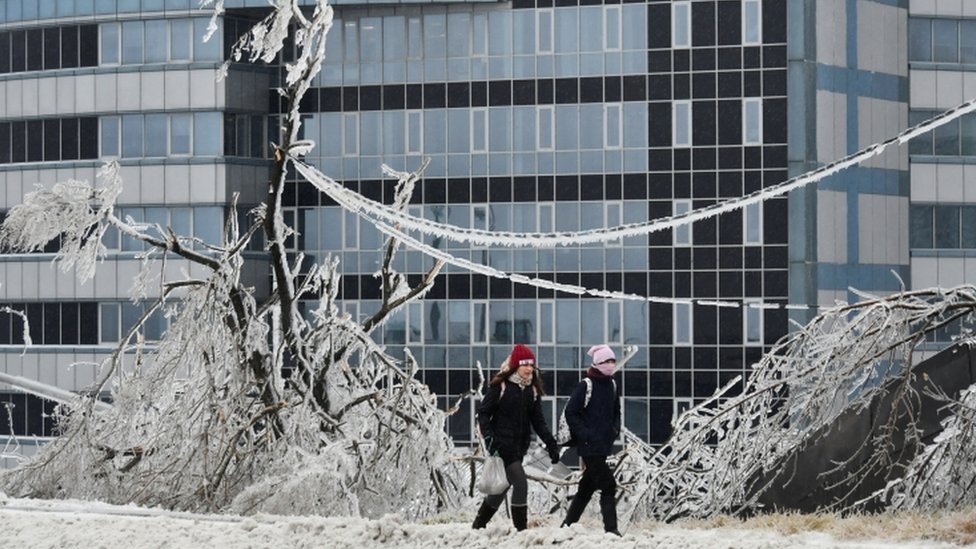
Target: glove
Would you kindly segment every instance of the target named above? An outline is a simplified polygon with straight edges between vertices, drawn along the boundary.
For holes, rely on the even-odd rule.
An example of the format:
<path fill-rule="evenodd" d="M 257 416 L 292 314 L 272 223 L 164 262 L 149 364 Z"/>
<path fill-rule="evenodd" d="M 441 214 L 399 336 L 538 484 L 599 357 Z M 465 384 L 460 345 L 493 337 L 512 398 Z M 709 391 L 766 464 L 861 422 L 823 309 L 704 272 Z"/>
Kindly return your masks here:
<path fill-rule="evenodd" d="M 552 464 L 554 465 L 560 462 L 560 452 L 558 446 L 553 444 L 548 446 L 547 449 Z"/>

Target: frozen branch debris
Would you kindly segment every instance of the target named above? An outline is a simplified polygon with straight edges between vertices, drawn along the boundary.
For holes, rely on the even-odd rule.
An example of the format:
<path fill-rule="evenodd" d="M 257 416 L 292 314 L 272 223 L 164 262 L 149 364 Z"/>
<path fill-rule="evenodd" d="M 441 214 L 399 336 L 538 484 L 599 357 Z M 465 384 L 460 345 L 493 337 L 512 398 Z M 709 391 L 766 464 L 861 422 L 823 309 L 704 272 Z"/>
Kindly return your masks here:
<path fill-rule="evenodd" d="M 929 334 L 966 320 L 971 326 L 976 308 L 976 287 L 967 285 L 947 290 L 939 289 L 903 292 L 886 298 L 868 297 L 860 303 L 829 308 L 781 340 L 753 368 L 745 380 L 734 380 L 675 420 L 673 436 L 655 453 L 634 438 L 622 455 L 619 473 L 633 518 L 671 519 L 683 516 L 708 517 L 722 513 L 756 511 L 762 494 L 771 487 L 763 483 L 791 452 L 821 434 L 845 411 L 863 409 L 880 394 L 891 400 L 891 412 L 869 437 L 851 442 L 868 456 L 844 482 L 852 492 L 870 475 L 890 474 L 896 467 L 889 454 L 897 441 L 909 448 L 921 444 L 917 395 L 909 382 L 913 376 L 913 351 Z M 968 391 L 957 406 L 958 412 L 934 449 L 917 459 L 909 478 L 911 482 L 938 475 L 940 480 L 927 483 L 946 491 L 951 481 L 957 494 L 966 492 L 973 475 L 961 449 L 974 447 L 970 402 L 972 397 Z M 903 482 L 897 502 L 905 502 L 909 491 L 916 502 L 925 498 Z M 834 463 L 828 472 L 845 470 L 846 463 Z"/>
<path fill-rule="evenodd" d="M 299 55 L 287 69 L 286 86 L 280 91 L 291 106 L 274 157 L 266 203 L 252 210 L 254 225 L 243 229 L 232 215 L 220 243 L 205 243 L 175 234 L 171 229 L 118 218 L 112 209 L 121 188 L 117 164 L 109 164 L 100 175 L 101 187 L 74 181 L 35 191 L 9 215 L 0 232 L 0 243 L 16 251 L 40 250 L 54 238 L 62 238 L 58 261 L 89 279 L 105 250 L 101 240 L 109 227 L 146 245 L 144 271 L 136 285 L 137 298 L 153 295 L 144 315 L 124 334 L 116 350 L 102 363 L 98 382 L 57 411 L 60 435 L 29 462 L 0 475 L 0 491 L 32 497 L 93 499 L 187 510 L 334 514 L 376 517 L 395 511 L 411 519 L 458 506 L 464 493 L 451 442 L 444 431 L 445 412 L 437 407 L 435 395 L 416 379 L 417 364 L 409 355 L 405 365 L 391 358 L 368 334 L 405 304 L 424 295 L 440 270 L 439 263 L 415 286 L 391 267 L 399 242 L 390 238 L 379 282 L 384 287 L 381 308 L 361 325 L 336 305 L 339 286 L 338 261 L 328 257 L 319 265 L 299 267 L 304 259 L 288 252 L 284 240 L 295 231 L 283 221 L 281 193 L 291 158 L 309 152 L 315 143 L 296 139 L 301 120 L 297 105 L 320 69 L 333 10 L 322 0 L 309 10 L 293 0 L 277 0 L 270 14 L 234 46 L 234 59 L 273 61 L 292 32 Z M 197 270 L 174 279 L 149 276 L 150 260 L 165 262 L 174 257 L 188 262 Z M 257 296 L 241 279 L 245 269 L 266 269 L 270 262 L 273 283 L 270 296 Z M 166 315 L 169 326 L 162 338 L 151 347 L 142 340 L 141 329 L 153 313 Z M 241 253 L 258 230 L 263 233 L 268 253 L 255 267 Z M 407 205 L 419 172 L 398 174 L 397 203 Z M 223 3 L 204 1 L 219 15 Z"/>

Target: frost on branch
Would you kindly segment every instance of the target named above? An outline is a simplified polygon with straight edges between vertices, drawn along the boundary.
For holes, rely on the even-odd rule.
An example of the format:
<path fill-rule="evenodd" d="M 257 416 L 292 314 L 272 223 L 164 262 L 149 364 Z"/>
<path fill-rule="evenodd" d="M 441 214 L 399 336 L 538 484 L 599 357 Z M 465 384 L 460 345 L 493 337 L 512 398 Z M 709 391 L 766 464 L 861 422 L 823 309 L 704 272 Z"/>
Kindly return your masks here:
<path fill-rule="evenodd" d="M 108 220 L 121 189 L 118 164 L 110 162 L 97 175 L 103 185 L 97 188 L 86 182 L 72 180 L 55 184 L 49 191 L 40 186 L 26 195 L 24 203 L 16 206 L 10 210 L 0 230 L 0 248 L 28 252 L 41 251 L 51 242 L 60 238 L 60 246 L 54 260 L 60 262 L 62 271 L 67 272 L 74 268 L 80 280 L 87 280 L 94 276 L 96 265 L 106 252 L 101 240 L 110 224 Z"/>
<path fill-rule="evenodd" d="M 708 517 L 723 513 L 757 511 L 762 494 L 771 487 L 763 481 L 782 466 L 784 457 L 822 433 L 846 410 L 863 410 L 880 394 L 890 399 L 892 411 L 866 439 L 853 441 L 867 456 L 842 483 L 853 492 L 866 477 L 898 471 L 889 452 L 902 439 L 907 447 L 921 444 L 917 394 L 910 383 L 913 373 L 913 352 L 926 335 L 963 321 L 972 322 L 976 304 L 976 286 L 966 285 L 949 290 L 935 289 L 904 292 L 884 298 L 865 296 L 862 302 L 825 309 L 811 321 L 783 338 L 754 366 L 745 382 L 734 381 L 674 421 L 674 435 L 656 452 L 633 437 L 626 450 L 617 457 L 618 475 L 631 518 L 671 519 L 682 516 Z M 946 484 L 931 484 L 940 488 L 967 491 L 973 474 L 961 472 L 970 461 L 953 461 L 962 455 L 956 448 L 974 448 L 971 408 L 960 404 L 951 428 L 942 436 L 945 442 L 961 436 L 954 445 L 943 443 L 929 454 L 945 455 L 942 460 L 919 458 L 919 469 L 939 463 L 957 473 L 939 473 Z M 846 470 L 847 463 L 833 463 L 826 473 Z M 973 397 L 967 393 L 962 402 L 970 403 Z"/>
<path fill-rule="evenodd" d="M 336 301 L 340 277 L 338 262 L 326 257 L 321 265 L 306 265 L 285 247 L 285 238 L 295 230 L 284 223 L 281 195 L 292 155 L 310 150 L 312 143 L 297 141 L 300 100 L 320 68 L 332 10 L 322 1 L 308 14 L 294 1 L 275 1 L 274 11 L 234 48 L 258 59 L 272 59 L 290 31 L 300 51 L 281 92 L 291 105 L 273 161 L 266 202 L 252 210 L 253 225 L 240 228 L 231 214 L 220 243 L 204 244 L 161 227 L 138 225 L 114 216 L 111 209 L 120 184 L 114 174 L 104 192 L 73 183 L 31 196 L 21 212 L 15 211 L 0 233 L 7 244 L 25 250 L 40 248 L 53 236 L 68 233 L 69 251 L 99 245 L 107 225 L 146 245 L 156 262 L 177 259 L 190 263 L 200 275 L 158 279 L 158 294 L 104 362 L 96 383 L 58 412 L 59 436 L 29 462 L 0 476 L 0 490 L 21 496 L 82 498 L 190 510 L 379 515 L 396 511 L 411 519 L 458 506 L 463 493 L 452 445 L 444 430 L 445 412 L 437 408 L 435 397 L 417 379 L 414 359 L 400 364 L 375 343 L 368 334 L 404 305 L 426 294 L 440 269 L 439 262 L 413 287 L 391 265 L 400 242 L 388 239 L 379 278 L 383 288 L 379 310 L 361 324 L 339 310 Z M 141 328 L 152 313 L 166 315 L 170 325 L 161 340 L 151 345 L 142 340 Z M 242 281 L 242 273 L 271 268 L 271 295 L 259 295 Z M 258 259 L 242 254 L 257 231 L 262 231 L 268 254 Z M 397 201 L 407 205 L 418 172 L 401 175 Z M 34 212 L 44 212 L 43 234 L 31 230 Z M 113 406 L 95 406 L 95 398 L 108 395 Z"/>

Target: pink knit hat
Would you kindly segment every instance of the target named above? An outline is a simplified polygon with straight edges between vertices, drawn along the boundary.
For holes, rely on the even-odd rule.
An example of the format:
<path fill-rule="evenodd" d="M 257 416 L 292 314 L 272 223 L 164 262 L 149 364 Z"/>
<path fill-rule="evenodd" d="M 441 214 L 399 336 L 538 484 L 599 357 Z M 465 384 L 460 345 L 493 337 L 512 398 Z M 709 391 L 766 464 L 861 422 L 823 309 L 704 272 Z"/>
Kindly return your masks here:
<path fill-rule="evenodd" d="M 616 358 L 614 353 L 610 347 L 604 344 L 591 347 L 586 353 L 592 357 L 592 365 L 604 375 L 609 376 L 613 374 L 616 368 Z M 614 360 L 614 363 L 605 362 L 609 360 Z"/>

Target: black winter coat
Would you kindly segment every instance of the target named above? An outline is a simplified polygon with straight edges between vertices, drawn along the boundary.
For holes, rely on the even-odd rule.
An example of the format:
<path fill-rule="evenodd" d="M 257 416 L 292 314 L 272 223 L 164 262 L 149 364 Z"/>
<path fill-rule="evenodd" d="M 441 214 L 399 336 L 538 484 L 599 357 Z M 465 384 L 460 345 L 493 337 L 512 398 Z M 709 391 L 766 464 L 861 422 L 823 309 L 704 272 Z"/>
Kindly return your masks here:
<path fill-rule="evenodd" d="M 516 458 L 520 460 L 526 454 L 530 444 L 530 426 L 549 448 L 556 448 L 556 442 L 546 423 L 541 404 L 541 395 L 537 395 L 531 385 L 521 388 L 516 383 L 506 381 L 489 387 L 477 411 L 478 424 L 482 435 L 486 440 L 490 450 L 496 450 L 507 462 Z M 504 395 L 500 389 L 504 383 L 505 387 Z"/>
<path fill-rule="evenodd" d="M 605 376 L 594 368 L 589 368 L 587 376 L 592 382 L 593 387 L 589 404 L 584 407 L 586 390 L 586 383 L 582 380 L 573 391 L 565 408 L 566 421 L 577 444 L 578 455 L 582 457 L 595 456 L 607 456 L 611 454 L 613 445 L 620 431 L 620 403 L 612 377 Z"/>

